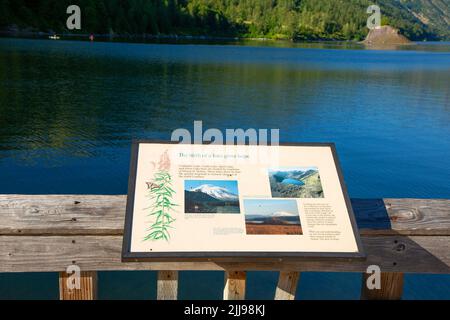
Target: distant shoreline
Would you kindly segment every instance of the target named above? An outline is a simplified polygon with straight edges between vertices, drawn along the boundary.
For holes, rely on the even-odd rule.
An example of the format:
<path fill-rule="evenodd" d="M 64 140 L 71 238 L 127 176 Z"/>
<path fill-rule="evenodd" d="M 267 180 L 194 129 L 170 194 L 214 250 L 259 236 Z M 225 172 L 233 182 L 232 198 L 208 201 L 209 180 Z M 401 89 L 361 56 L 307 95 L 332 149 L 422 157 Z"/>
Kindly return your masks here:
<path fill-rule="evenodd" d="M 129 40 L 156 40 L 207 41 L 225 41 L 229 42 L 236 41 L 250 41 L 273 42 L 309 43 L 339 43 L 360 44 L 360 42 L 355 40 L 323 39 L 314 39 L 316 38 L 298 40 L 287 38 L 254 37 L 230 36 L 195 35 L 162 34 L 155 35 L 153 34 L 98 34 L 94 33 L 94 39 L 111 40 Z M 49 32 L 27 31 L 22 30 L 18 31 L 0 30 L 0 37 L 23 38 L 47 38 L 54 35 L 57 35 L 63 38 L 82 39 L 89 40 L 90 33 L 59 33 Z"/>
<path fill-rule="evenodd" d="M 437 41 L 426 41 L 414 42 L 407 44 L 397 44 L 378 46 L 365 44 L 363 41 L 349 40 L 325 39 L 310 39 L 294 40 L 284 39 L 262 38 L 238 37 L 211 36 L 201 35 L 145 35 L 94 34 L 94 41 L 103 42 L 128 43 L 183 44 L 191 44 L 195 45 L 210 44 L 262 45 L 260 46 L 289 47 L 292 45 L 303 45 L 313 48 L 336 48 L 379 50 L 398 50 L 412 45 L 431 44 L 446 44 L 450 42 L 441 40 Z M 56 34 L 48 32 L 24 31 L 19 31 L 21 32 L 0 30 L 0 38 L 49 40 L 53 40 L 48 38 Z M 52 41 L 64 40 L 89 41 L 90 34 L 72 33 L 56 33 L 61 38 Z"/>

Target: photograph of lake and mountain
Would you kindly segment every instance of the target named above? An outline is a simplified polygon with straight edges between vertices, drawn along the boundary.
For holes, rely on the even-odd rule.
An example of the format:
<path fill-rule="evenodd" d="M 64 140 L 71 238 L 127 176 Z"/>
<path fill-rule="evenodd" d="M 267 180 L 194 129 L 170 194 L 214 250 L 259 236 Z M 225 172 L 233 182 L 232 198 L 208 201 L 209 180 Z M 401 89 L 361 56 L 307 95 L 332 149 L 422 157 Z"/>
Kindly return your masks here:
<path fill-rule="evenodd" d="M 185 213 L 240 213 L 237 181 L 219 180 L 185 180 Z"/>
<path fill-rule="evenodd" d="M 246 233 L 250 235 L 302 235 L 302 229 L 296 200 L 261 199 L 244 199 Z"/>
<path fill-rule="evenodd" d="M 277 198 L 324 198 L 319 172 L 317 167 L 299 167 L 297 168 L 273 168 L 269 169 L 269 179 L 272 197 Z"/>

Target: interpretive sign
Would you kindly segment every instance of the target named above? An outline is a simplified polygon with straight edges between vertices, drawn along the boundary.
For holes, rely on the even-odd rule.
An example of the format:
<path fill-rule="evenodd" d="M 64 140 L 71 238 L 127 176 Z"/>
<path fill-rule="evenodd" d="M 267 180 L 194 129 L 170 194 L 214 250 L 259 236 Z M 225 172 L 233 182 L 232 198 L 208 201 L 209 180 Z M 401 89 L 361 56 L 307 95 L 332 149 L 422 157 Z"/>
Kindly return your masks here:
<path fill-rule="evenodd" d="M 134 141 L 132 147 L 132 154 L 123 249 L 123 261 L 175 260 L 199 260 L 206 259 L 309 257 L 363 257 L 362 249 L 350 202 L 345 188 L 334 145 L 326 143 L 310 143 L 284 144 L 277 146 L 247 145 L 187 144 L 149 141 Z"/>

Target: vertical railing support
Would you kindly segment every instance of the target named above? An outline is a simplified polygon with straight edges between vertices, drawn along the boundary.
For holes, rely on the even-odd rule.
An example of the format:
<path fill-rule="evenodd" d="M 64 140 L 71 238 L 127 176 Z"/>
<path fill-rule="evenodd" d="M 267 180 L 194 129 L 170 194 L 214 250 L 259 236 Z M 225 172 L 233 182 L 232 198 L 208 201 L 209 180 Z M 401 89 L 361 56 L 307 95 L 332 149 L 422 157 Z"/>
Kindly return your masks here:
<path fill-rule="evenodd" d="M 178 271 L 158 271 L 157 288 L 157 300 L 177 300 L 178 290 Z"/>
<path fill-rule="evenodd" d="M 361 299 L 366 300 L 400 300 L 402 296 L 403 292 L 403 287 L 404 277 L 403 273 L 395 272 L 381 272 L 381 279 L 380 283 L 381 285 L 380 289 L 369 289 L 366 283 L 368 278 L 371 274 L 363 273 L 362 281 Z"/>
<path fill-rule="evenodd" d="M 246 278 L 246 271 L 225 271 L 225 282 L 223 298 L 225 300 L 245 300 Z"/>
<path fill-rule="evenodd" d="M 281 271 L 279 274 L 279 278 L 276 290 L 274 300 L 294 300 L 298 281 L 300 276 L 300 272 L 286 271 Z"/>
<path fill-rule="evenodd" d="M 93 271 L 81 271 L 80 274 L 79 283 L 79 287 L 72 288 L 74 283 L 73 280 L 72 275 L 65 272 L 59 272 L 59 282 L 60 300 L 95 300 L 97 297 L 97 272 Z"/>

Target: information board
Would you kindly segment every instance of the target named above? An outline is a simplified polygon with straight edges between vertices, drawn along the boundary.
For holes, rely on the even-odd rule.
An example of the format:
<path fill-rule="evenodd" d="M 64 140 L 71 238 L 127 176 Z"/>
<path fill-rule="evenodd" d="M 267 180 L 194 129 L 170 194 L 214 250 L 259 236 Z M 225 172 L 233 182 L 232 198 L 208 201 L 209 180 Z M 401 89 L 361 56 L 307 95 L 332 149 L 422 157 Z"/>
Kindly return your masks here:
<path fill-rule="evenodd" d="M 177 261 L 229 258 L 347 257 L 364 257 L 350 202 L 345 188 L 334 145 L 330 143 L 310 143 L 282 144 L 278 146 L 242 145 L 182 144 L 150 141 L 133 141 L 122 259 L 128 261 L 172 260 Z"/>

